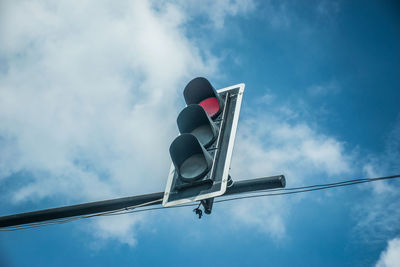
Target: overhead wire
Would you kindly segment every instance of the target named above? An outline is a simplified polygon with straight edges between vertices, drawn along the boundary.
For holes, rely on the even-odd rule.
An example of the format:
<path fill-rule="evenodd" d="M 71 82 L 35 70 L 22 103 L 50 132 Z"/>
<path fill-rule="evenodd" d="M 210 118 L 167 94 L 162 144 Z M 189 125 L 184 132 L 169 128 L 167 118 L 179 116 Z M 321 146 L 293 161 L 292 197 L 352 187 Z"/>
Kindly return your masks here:
<path fill-rule="evenodd" d="M 228 198 L 214 201 L 214 203 L 224 202 L 229 201 L 241 199 L 272 196 L 287 195 L 300 193 L 313 191 L 329 189 L 330 188 L 347 186 L 357 184 L 372 182 L 379 180 L 393 179 L 398 178 L 400 177 L 400 175 L 397 176 L 388 178 L 382 178 L 378 179 L 372 178 L 368 178 L 363 181 L 343 182 L 324 185 L 322 185 L 318 187 L 314 186 L 300 187 L 298 187 L 303 189 L 299 190 L 296 190 L 296 188 L 290 188 L 282 189 L 279 191 L 290 191 L 288 192 L 283 192 L 263 194 L 259 194 L 262 192 L 275 192 L 279 190 L 273 191 L 263 190 L 262 190 L 255 192 L 251 195 L 234 197 L 232 198 Z M 369 179 L 371 180 L 366 180 Z"/>
<path fill-rule="evenodd" d="M 390 176 L 386 176 L 373 178 L 363 178 L 347 180 L 340 182 L 331 183 L 323 184 L 319 184 L 315 185 L 298 187 L 288 188 L 283 188 L 273 189 L 261 190 L 257 192 L 261 192 L 282 191 L 286 191 L 304 189 L 308 188 L 321 187 L 335 185 L 351 183 L 356 182 L 362 182 L 360 183 L 366 182 L 370 182 L 374 181 L 391 179 L 398 178 L 400 177 L 400 175 L 394 175 Z"/>
<path fill-rule="evenodd" d="M 387 180 L 400 178 L 400 174 L 398 175 L 386 176 L 382 177 L 353 179 L 340 182 L 331 183 L 289 188 L 272 189 L 253 192 L 248 195 L 241 195 L 237 197 L 229 197 L 214 201 L 214 203 L 218 203 L 236 200 L 263 197 L 273 196 L 288 195 L 327 189 L 338 187 L 350 186 L 351 185 L 366 183 L 382 180 Z M 66 223 L 80 219 L 83 219 L 101 216 L 112 216 L 156 210 L 175 208 L 190 207 L 197 206 L 197 204 L 187 204 L 168 207 L 158 207 L 137 209 L 160 201 L 163 199 L 158 199 L 156 200 L 128 207 L 115 210 L 86 215 L 78 216 L 65 219 L 58 219 L 45 222 L 31 223 L 18 226 L 13 226 L 0 228 L 0 231 L 12 231 L 35 228 L 43 226 Z M 262 194 L 266 192 L 273 192 L 271 193 Z"/>
<path fill-rule="evenodd" d="M 218 203 L 241 199 L 261 197 L 268 196 L 273 196 L 286 195 L 307 192 L 327 189 L 336 187 L 340 187 L 371 182 L 382 180 L 386 180 L 400 178 L 400 175 L 392 175 L 394 176 L 389 176 L 373 178 L 366 178 L 354 179 L 340 182 L 308 186 L 289 188 L 262 190 L 252 192 L 252 194 L 243 196 L 242 194 L 247 194 L 243 193 L 238 197 L 232 197 L 219 200 L 215 200 L 214 203 Z M 183 205 L 168 207 L 157 207 L 153 208 L 136 210 L 126 211 L 116 214 L 110 214 L 105 216 L 111 216 L 137 212 L 153 210 L 169 208 L 192 207 L 198 204 L 187 204 Z M 291 192 L 285 192 L 266 194 L 259 194 L 265 192 L 276 192 L 278 191 L 289 191 Z M 292 190 L 297 190 L 293 192 Z"/>

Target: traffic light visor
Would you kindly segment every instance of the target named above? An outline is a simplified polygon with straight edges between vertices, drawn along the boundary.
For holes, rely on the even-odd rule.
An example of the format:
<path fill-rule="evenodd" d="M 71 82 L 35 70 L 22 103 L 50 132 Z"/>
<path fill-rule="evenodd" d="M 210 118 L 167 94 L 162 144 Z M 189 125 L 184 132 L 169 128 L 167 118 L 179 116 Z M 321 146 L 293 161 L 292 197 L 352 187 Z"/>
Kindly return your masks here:
<path fill-rule="evenodd" d="M 171 158 L 177 172 L 178 172 L 180 179 L 186 182 L 192 182 L 197 180 L 203 177 L 210 171 L 212 164 L 212 158 L 211 156 L 200 143 L 196 137 L 192 134 L 184 133 L 177 137 L 172 143 L 169 150 Z"/>
<path fill-rule="evenodd" d="M 192 104 L 183 109 L 179 115 L 178 114 L 177 123 L 180 133 L 190 133 L 194 135 L 204 147 L 208 147 L 214 142 L 217 137 L 218 132 L 217 127 L 207 114 L 206 112 L 200 105 Z"/>
<path fill-rule="evenodd" d="M 194 104 L 200 104 L 207 113 L 212 119 L 216 118 L 221 112 L 223 108 L 223 104 L 221 99 L 219 95 L 208 80 L 202 77 L 198 77 L 190 81 L 186 86 L 183 93 L 184 95 L 185 101 L 187 105 Z"/>

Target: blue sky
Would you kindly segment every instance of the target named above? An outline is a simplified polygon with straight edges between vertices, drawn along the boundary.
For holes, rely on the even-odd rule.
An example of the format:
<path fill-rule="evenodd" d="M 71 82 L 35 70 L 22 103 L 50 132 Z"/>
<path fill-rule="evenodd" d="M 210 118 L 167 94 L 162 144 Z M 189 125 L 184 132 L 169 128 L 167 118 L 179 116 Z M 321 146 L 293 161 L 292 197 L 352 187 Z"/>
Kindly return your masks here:
<path fill-rule="evenodd" d="M 285 173 L 288 187 L 340 181 L 353 178 L 398 174 L 400 151 L 400 58 L 399 5 L 393 1 L 309 1 L 305 2 L 232 0 L 199 2 L 195 1 L 124 1 L 114 2 L 86 0 L 76 4 L 65 1 L 2 1 L 0 21 L 0 214 L 4 215 L 39 209 L 132 195 L 163 191 L 170 163 L 168 147 L 178 132 L 175 124 L 176 116 L 184 106 L 182 91 L 187 82 L 198 76 L 206 76 L 217 89 L 240 83 L 246 84 L 231 170 L 232 178 L 239 180 Z M 396 180 L 296 195 L 235 201 L 215 204 L 212 215 L 198 220 L 190 208 L 151 211 L 143 213 L 85 220 L 37 229 L 0 233 L 0 266 L 160 266 L 260 266 L 398 266 L 400 262 L 400 184 Z"/>

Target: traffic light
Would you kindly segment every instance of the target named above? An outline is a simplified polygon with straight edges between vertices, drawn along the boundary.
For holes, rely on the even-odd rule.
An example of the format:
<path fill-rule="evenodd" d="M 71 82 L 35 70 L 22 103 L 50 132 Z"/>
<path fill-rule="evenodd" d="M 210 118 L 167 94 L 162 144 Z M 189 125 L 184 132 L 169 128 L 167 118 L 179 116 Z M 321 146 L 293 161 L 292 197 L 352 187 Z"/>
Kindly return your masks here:
<path fill-rule="evenodd" d="M 172 162 L 164 195 L 163 202 L 164 207 L 172 206 L 194 201 L 210 199 L 224 194 L 228 183 L 229 171 L 234 142 L 244 88 L 244 84 L 240 84 L 221 89 L 216 91 L 207 79 L 199 77 L 190 81 L 184 89 L 183 94 L 187 105 L 179 114 L 177 118 L 177 124 L 180 134 L 171 144 L 169 150 Z"/>

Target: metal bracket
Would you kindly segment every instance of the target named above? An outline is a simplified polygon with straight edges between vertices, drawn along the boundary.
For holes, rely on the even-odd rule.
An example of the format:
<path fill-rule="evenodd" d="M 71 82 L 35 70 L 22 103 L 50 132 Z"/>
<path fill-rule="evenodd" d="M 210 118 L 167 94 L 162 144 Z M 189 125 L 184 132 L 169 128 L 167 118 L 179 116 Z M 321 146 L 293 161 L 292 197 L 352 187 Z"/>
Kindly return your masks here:
<path fill-rule="evenodd" d="M 211 214 L 213 203 L 214 202 L 214 198 L 210 198 L 210 199 L 201 200 L 201 203 L 204 209 L 204 212 L 207 214 Z"/>

